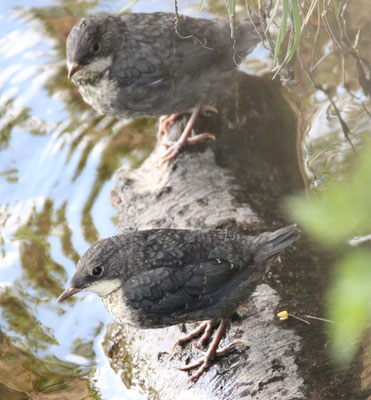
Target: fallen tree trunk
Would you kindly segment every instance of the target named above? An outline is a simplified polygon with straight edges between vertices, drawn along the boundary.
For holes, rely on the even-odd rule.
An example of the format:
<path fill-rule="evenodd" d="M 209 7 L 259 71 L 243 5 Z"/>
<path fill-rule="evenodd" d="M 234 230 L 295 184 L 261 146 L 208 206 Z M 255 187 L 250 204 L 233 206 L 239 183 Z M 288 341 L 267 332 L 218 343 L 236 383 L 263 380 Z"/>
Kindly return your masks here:
<path fill-rule="evenodd" d="M 230 230 L 243 234 L 272 230 L 285 224 L 280 207 L 282 198 L 302 188 L 296 149 L 296 117 L 275 84 L 263 78 L 255 78 L 239 73 L 218 106 L 219 114 L 200 118 L 196 126 L 197 133 L 208 131 L 216 135 L 216 140 L 200 145 L 188 147 L 172 162 L 163 169 L 158 168 L 162 147 L 158 146 L 139 169 L 119 171 L 111 194 L 112 202 L 118 213 L 120 229 L 175 228 L 214 228 Z M 257 287 L 247 306 L 247 311 L 234 322 L 223 343 L 228 343 L 239 337 L 246 345 L 219 360 L 193 385 L 186 387 L 187 374 L 175 368 L 200 357 L 189 345 L 177 350 L 173 358 L 169 354 L 173 344 L 182 332 L 179 326 L 154 330 L 138 330 L 112 322 L 107 331 L 104 347 L 114 369 L 120 370 L 126 386 L 138 386 L 152 399 L 257 399 L 272 400 L 308 398 L 337 399 L 338 393 L 356 393 L 359 386 L 356 380 L 358 370 L 340 383 L 336 374 L 329 368 L 325 348 L 325 336 L 317 329 L 309 329 L 306 325 L 296 321 L 285 324 L 275 317 L 280 304 L 318 315 L 325 287 L 321 262 L 302 239 L 297 247 L 292 247 L 281 256 L 281 262 L 275 262 L 264 282 Z M 185 119 L 181 119 L 170 128 L 170 138 L 179 138 Z M 313 283 L 318 291 L 313 294 Z M 191 324 L 184 329 L 193 328 Z"/>

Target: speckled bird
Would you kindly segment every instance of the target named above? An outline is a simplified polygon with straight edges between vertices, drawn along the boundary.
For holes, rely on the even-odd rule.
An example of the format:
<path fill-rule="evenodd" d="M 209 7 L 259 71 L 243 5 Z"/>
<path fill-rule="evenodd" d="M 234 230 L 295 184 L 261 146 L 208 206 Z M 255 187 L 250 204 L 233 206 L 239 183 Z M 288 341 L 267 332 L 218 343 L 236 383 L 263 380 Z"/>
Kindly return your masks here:
<path fill-rule="evenodd" d="M 188 111 L 192 112 L 189 122 L 177 142 L 163 141 L 169 148 L 163 156 L 163 163 L 175 157 L 185 143 L 194 143 L 214 136 L 207 133 L 188 138 L 194 123 L 203 106 L 208 106 L 230 72 L 237 67 L 237 63 L 251 51 L 261 39 L 258 22 L 242 21 L 235 29 L 235 43 L 231 38 L 230 26 L 227 21 L 179 16 L 176 26 L 174 14 L 159 12 L 154 13 L 93 14 L 79 20 L 70 33 L 67 39 L 67 60 L 68 76 L 77 87 L 85 101 L 101 114 L 106 114 L 119 118 L 130 118 L 165 115 L 160 121 L 160 137 L 171 122 L 175 120 L 179 114 Z"/>
<path fill-rule="evenodd" d="M 219 230 L 187 230 L 159 229 L 125 232 L 116 236 L 101 240 L 88 249 L 78 262 L 76 274 L 72 277 L 69 287 L 58 297 L 59 302 L 81 291 L 91 291 L 100 296 L 107 310 L 121 323 L 127 323 L 138 328 L 159 328 L 187 322 L 204 321 L 192 332 L 177 341 L 174 348 L 204 332 L 197 346 L 201 347 L 209 337 L 214 325 L 221 321 L 208 350 L 203 358 L 195 363 L 184 367 L 183 369 L 199 368 L 189 380 L 194 381 L 207 369 L 216 354 L 224 354 L 237 344 L 233 343 L 221 350 L 217 350 L 220 341 L 230 323 L 230 318 L 239 306 L 247 300 L 261 281 L 267 269 L 267 260 L 293 243 L 299 238 L 300 232 L 295 225 L 290 225 L 273 232 L 265 232 L 258 236 L 242 236 Z"/>

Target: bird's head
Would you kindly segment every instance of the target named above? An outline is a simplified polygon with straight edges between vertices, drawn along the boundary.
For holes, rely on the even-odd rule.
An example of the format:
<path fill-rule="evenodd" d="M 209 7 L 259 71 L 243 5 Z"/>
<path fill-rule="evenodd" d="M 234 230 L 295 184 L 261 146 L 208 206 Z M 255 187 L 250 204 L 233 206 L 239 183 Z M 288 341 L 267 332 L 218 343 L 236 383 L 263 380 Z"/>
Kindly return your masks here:
<path fill-rule="evenodd" d="M 116 20 L 114 16 L 103 14 L 94 14 L 87 17 L 80 19 L 68 35 L 66 45 L 67 61 L 68 77 L 70 79 L 80 71 L 90 72 L 92 74 L 99 74 L 106 70 L 112 62 L 112 53 L 117 42 L 118 38 Z"/>
<path fill-rule="evenodd" d="M 122 266 L 120 260 L 120 252 L 118 244 L 113 238 L 106 238 L 96 243 L 85 252 L 78 262 L 76 272 L 72 278 L 68 287 L 58 298 L 58 303 L 81 291 L 91 291 L 102 297 L 106 296 L 119 288 L 121 284 L 120 274 L 122 270 Z"/>

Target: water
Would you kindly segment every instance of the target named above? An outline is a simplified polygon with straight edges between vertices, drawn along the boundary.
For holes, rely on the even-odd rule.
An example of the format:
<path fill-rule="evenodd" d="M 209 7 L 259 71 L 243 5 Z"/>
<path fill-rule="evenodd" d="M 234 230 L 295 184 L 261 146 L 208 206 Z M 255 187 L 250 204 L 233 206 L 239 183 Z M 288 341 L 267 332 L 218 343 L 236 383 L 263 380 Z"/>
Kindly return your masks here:
<path fill-rule="evenodd" d="M 103 0 L 96 6 L 96 1 L 48 0 L 13 0 L 0 2 L 0 296 L 0 398 L 10 400 L 32 398 L 53 399 L 138 399 L 146 398 L 135 389 L 128 389 L 110 367 L 101 345 L 107 323 L 111 320 L 97 296 L 87 295 L 74 300 L 72 304 L 57 304 L 56 299 L 74 272 L 77 259 L 96 239 L 118 233 L 115 212 L 110 204 L 109 194 L 115 170 L 120 166 L 138 166 L 154 146 L 154 120 L 119 121 L 99 116 L 87 106 L 67 79 L 64 58 L 65 37 L 78 17 L 93 9 L 118 11 L 126 2 Z M 312 187 L 321 187 L 330 176 L 341 170 L 350 147 L 339 131 L 338 122 L 329 108 L 329 102 L 323 93 L 308 86 L 293 89 L 291 95 L 298 103 L 305 101 L 306 113 L 303 128 L 305 135 L 305 167 Z M 335 95 L 352 129 L 354 140 L 364 131 L 369 120 L 362 107 L 367 101 L 358 87 L 356 101 L 345 92 L 341 83 L 333 81 L 338 90 Z M 243 69 L 261 73 L 269 71 L 270 64 L 267 50 L 260 48 L 255 51 Z M 173 11 L 173 2 L 146 1 L 134 4 L 133 11 Z M 197 1 L 180 5 L 183 14 L 197 15 Z M 205 17 L 221 14 L 221 7 L 210 1 L 210 7 L 200 14 Z"/>
<path fill-rule="evenodd" d="M 103 399 L 126 398 L 141 398 L 138 394 L 133 395 L 109 367 L 100 344 L 105 326 L 110 319 L 96 296 L 88 296 L 73 307 L 56 304 L 56 298 L 74 272 L 79 255 L 97 238 L 112 235 L 118 231 L 114 222 L 115 212 L 110 205 L 109 196 L 113 172 L 119 165 L 136 165 L 149 153 L 153 140 L 146 127 L 152 128 L 153 122 L 119 123 L 108 118 L 99 117 L 83 104 L 66 79 L 64 63 L 64 37 L 73 23 L 72 2 L 68 12 L 68 2 L 40 1 L 1 2 L 0 11 L 2 22 L 0 29 L 1 88 L 0 107 L 1 152 L 0 163 L 0 224 L 1 234 L 0 283 L 1 325 L 0 398 L 12 399 L 31 398 L 37 393 L 57 393 L 59 398 L 99 398 Z"/>

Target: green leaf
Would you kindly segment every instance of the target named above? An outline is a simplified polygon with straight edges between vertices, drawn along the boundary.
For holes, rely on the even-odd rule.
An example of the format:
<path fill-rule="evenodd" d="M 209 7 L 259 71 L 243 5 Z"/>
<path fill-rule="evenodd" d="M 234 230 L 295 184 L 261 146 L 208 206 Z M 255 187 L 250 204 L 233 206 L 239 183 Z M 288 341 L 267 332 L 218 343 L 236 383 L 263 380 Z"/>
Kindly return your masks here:
<path fill-rule="evenodd" d="M 302 196 L 290 199 L 288 203 L 289 210 L 295 221 L 299 222 L 303 227 L 306 230 L 324 246 L 336 246 L 343 245 L 345 241 L 350 239 L 356 235 L 369 234 L 371 230 L 371 146 L 368 146 L 358 160 L 353 172 L 348 178 L 338 182 L 333 182 L 329 184 L 327 190 L 309 199 Z"/>
<path fill-rule="evenodd" d="M 291 49 L 289 50 L 288 51 L 286 56 L 279 68 L 275 73 L 273 77 L 273 79 L 275 78 L 282 68 L 285 65 L 290 61 L 298 47 L 300 43 L 301 35 L 301 20 L 297 0 L 291 0 L 290 4 L 291 6 L 291 18 L 293 22 L 293 27 L 295 35 L 294 36 L 294 40 Z"/>
<path fill-rule="evenodd" d="M 266 31 L 264 32 L 268 32 L 270 26 L 274 20 L 275 17 L 278 9 L 278 7 L 280 0 L 276 0 L 276 2 L 271 14 L 271 15 L 268 21 Z"/>
<path fill-rule="evenodd" d="M 334 7 L 336 19 L 338 23 L 339 25 L 340 23 L 340 12 L 338 0 L 334 0 Z"/>
<path fill-rule="evenodd" d="M 371 323 L 371 248 L 353 248 L 345 242 L 355 235 L 371 234 L 371 147 L 370 142 L 358 157 L 353 169 L 345 180 L 329 183 L 327 190 L 318 194 L 310 199 L 305 198 L 304 196 L 293 198 L 288 202 L 289 209 L 295 221 L 299 222 L 302 228 L 325 247 L 337 246 L 337 250 L 344 254 L 342 259 L 335 267 L 336 277 L 332 288 L 328 294 L 329 318 L 336 322 L 330 326 L 331 347 L 334 358 L 342 364 L 349 364 L 356 353 L 363 335 Z"/>
<path fill-rule="evenodd" d="M 131 0 L 118 12 L 120 13 L 124 12 L 126 10 L 136 3 L 139 0 Z"/>
<path fill-rule="evenodd" d="M 289 0 L 283 0 L 282 20 L 280 28 L 279 33 L 276 40 L 274 55 L 274 64 L 276 64 L 283 40 L 286 34 L 287 22 L 289 12 L 288 1 Z"/>
<path fill-rule="evenodd" d="M 201 0 L 199 5 L 198 12 L 198 16 L 202 10 L 203 4 L 204 4 L 204 0 Z"/>
<path fill-rule="evenodd" d="M 354 250 L 347 255 L 337 266 L 337 278 L 334 285 L 328 294 L 329 317 L 336 322 L 330 326 L 331 349 L 334 359 L 342 364 L 349 364 L 356 352 L 360 343 L 362 336 L 371 320 L 371 252 L 364 250 Z"/>

